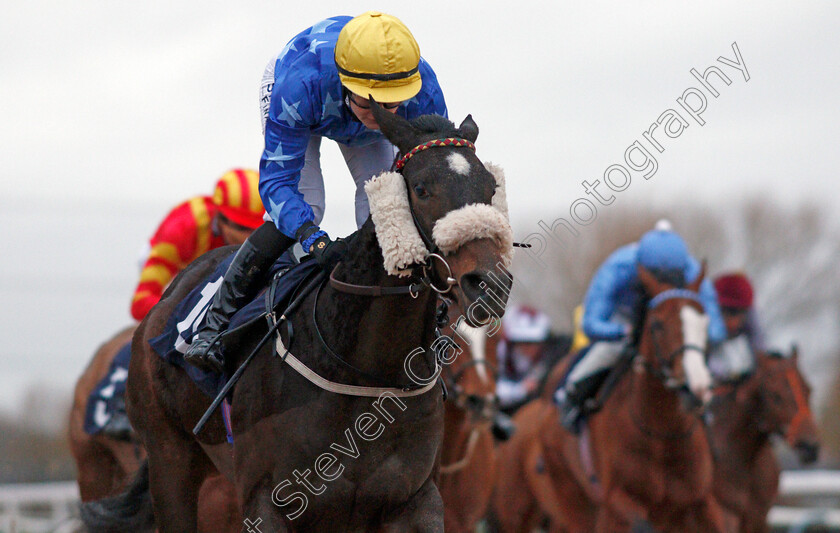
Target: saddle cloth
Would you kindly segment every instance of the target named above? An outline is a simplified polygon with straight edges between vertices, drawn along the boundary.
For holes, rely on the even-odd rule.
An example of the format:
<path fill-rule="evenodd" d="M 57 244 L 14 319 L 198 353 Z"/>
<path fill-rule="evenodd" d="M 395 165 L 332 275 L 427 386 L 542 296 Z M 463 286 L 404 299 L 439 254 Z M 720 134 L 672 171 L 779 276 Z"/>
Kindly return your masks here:
<path fill-rule="evenodd" d="M 191 340 L 203 323 L 208 308 L 225 272 L 233 258 L 233 254 L 217 267 L 215 271 L 193 289 L 184 300 L 179 303 L 167 322 L 162 334 L 150 340 L 150 346 L 164 360 L 183 369 L 203 393 L 215 398 L 230 376 L 201 370 L 185 362 L 183 356 L 189 347 Z M 283 254 L 270 270 L 274 285 L 272 302 L 266 302 L 265 290 L 261 291 L 252 301 L 237 312 L 232 318 L 228 331 L 249 325 L 265 316 L 267 306 L 276 309 L 282 307 L 291 297 L 297 287 L 311 274 L 319 268 L 315 261 L 305 260 L 299 264 L 288 252 Z"/>
<path fill-rule="evenodd" d="M 85 432 L 91 435 L 99 434 L 115 413 L 125 409 L 124 397 L 132 344 L 128 342 L 118 351 L 109 368 L 108 372 L 91 393 L 88 398 L 83 425 Z"/>

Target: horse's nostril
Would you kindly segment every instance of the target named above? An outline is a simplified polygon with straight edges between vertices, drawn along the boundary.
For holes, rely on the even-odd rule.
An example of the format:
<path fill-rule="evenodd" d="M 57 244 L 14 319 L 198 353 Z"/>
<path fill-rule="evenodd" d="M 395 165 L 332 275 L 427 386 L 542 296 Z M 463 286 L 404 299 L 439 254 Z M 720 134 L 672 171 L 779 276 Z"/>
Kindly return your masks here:
<path fill-rule="evenodd" d="M 477 299 L 480 295 L 482 291 L 482 287 L 481 286 L 484 281 L 481 275 L 475 272 L 466 274 L 462 277 L 460 282 L 462 289 L 466 295 L 472 299 Z"/>
<path fill-rule="evenodd" d="M 794 447 L 801 462 L 806 464 L 814 462 L 818 458 L 819 452 L 819 445 L 809 442 L 800 442 Z"/>
<path fill-rule="evenodd" d="M 493 305 L 504 307 L 509 289 L 505 287 L 500 287 L 486 274 L 478 272 L 470 272 L 461 277 L 460 284 L 465 295 L 471 299 L 476 300 L 480 297 L 484 296 L 492 306 Z"/>

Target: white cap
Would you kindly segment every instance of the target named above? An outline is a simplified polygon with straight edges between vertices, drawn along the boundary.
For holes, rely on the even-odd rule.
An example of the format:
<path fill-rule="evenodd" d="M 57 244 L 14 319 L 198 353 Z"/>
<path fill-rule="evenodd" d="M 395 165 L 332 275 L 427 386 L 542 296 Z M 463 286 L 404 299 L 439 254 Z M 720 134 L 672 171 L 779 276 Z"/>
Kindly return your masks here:
<path fill-rule="evenodd" d="M 656 222 L 654 229 L 658 231 L 673 231 L 673 227 L 671 223 L 668 219 L 663 218 Z"/>
<path fill-rule="evenodd" d="M 503 326 L 506 339 L 511 342 L 543 342 L 550 336 L 550 320 L 547 314 L 530 307 L 517 305 L 507 310 L 503 318 Z"/>

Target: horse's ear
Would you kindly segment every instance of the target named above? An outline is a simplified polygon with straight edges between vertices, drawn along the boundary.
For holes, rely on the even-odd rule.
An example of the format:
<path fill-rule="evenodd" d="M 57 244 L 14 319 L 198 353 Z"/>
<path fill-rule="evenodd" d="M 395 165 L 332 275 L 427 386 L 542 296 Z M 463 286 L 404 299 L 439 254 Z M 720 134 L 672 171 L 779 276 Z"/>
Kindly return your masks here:
<path fill-rule="evenodd" d="M 705 277 L 707 264 L 706 260 L 704 259 L 701 264 L 701 268 L 700 272 L 697 277 L 693 282 L 689 284 L 688 289 L 694 292 L 699 292 L 700 286 Z"/>
<path fill-rule="evenodd" d="M 798 362 L 799 353 L 798 350 L 798 344 L 794 342 L 791 346 L 791 360 L 795 362 Z"/>
<path fill-rule="evenodd" d="M 476 141 L 479 131 L 478 127 L 470 115 L 466 115 L 468 116 L 463 120 L 458 129 L 459 132 L 462 137 L 474 143 Z"/>
<path fill-rule="evenodd" d="M 405 119 L 395 113 L 391 113 L 385 110 L 369 96 L 369 103 L 371 107 L 371 111 L 382 132 L 389 141 L 396 146 L 404 153 L 412 149 L 416 144 L 415 140 L 419 134 L 411 124 Z"/>
<path fill-rule="evenodd" d="M 649 296 L 654 296 L 665 290 L 666 286 L 661 282 L 648 270 L 640 264 L 637 267 L 637 273 L 646 293 Z"/>

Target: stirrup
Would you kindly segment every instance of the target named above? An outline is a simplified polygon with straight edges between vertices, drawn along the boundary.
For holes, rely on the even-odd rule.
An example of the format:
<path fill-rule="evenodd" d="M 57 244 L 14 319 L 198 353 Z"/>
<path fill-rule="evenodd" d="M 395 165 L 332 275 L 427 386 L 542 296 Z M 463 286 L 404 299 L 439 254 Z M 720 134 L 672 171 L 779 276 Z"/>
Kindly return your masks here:
<path fill-rule="evenodd" d="M 576 405 L 571 405 L 569 406 L 564 406 L 561 411 L 560 422 L 562 426 L 570 432 L 576 435 L 580 433 L 580 425 L 582 418 L 582 409 Z"/>
<path fill-rule="evenodd" d="M 201 341 L 200 334 L 184 355 L 184 360 L 188 363 L 202 370 L 214 371 L 220 373 L 224 371 L 224 360 L 221 356 L 221 340 L 226 331 L 222 331 L 213 336 L 205 348 L 196 345 L 196 341 Z M 219 344 L 218 357 L 211 352 Z"/>

